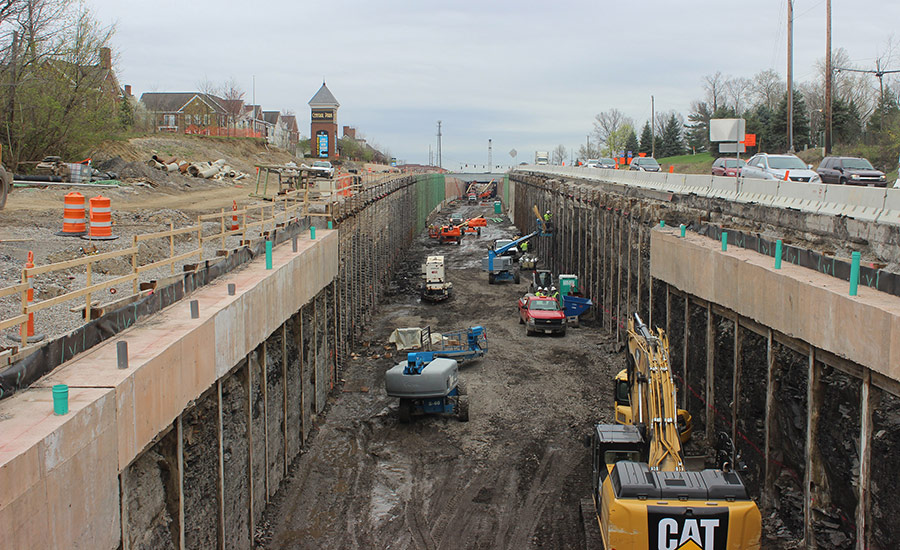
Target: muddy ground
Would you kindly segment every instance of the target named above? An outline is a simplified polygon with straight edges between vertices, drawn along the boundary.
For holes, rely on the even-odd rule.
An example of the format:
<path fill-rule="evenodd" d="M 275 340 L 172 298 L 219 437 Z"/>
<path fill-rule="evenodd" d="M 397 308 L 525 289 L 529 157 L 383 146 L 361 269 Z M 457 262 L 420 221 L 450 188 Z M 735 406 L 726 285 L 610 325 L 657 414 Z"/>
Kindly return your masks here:
<path fill-rule="evenodd" d="M 343 389 L 331 403 L 325 420 L 291 470 L 257 534 L 262 547 L 274 549 L 417 548 L 583 548 L 586 540 L 578 503 L 589 494 L 589 454 L 582 441 L 597 420 L 611 421 L 612 377 L 625 359 L 605 351 L 611 344 L 595 327 L 570 328 L 566 336 L 526 336 L 517 316 L 516 299 L 526 291 L 526 283 L 490 285 L 478 266 L 491 239 L 511 235 L 515 229 L 506 221 L 500 225 L 491 221 L 481 237 L 467 236 L 461 246 L 440 246 L 421 236 L 408 252 L 409 270 L 398 274 L 371 330 L 370 343 L 343 373 Z M 467 327 L 478 324 L 486 326 L 490 350 L 483 360 L 463 364 L 460 375 L 470 394 L 471 420 L 467 424 L 450 417 L 417 417 L 408 426 L 398 422 L 397 400 L 386 397 L 383 374 L 398 358 L 384 358 L 388 336 L 394 328 L 429 325 L 435 330 Z M 454 289 L 452 300 L 437 304 L 422 303 L 418 297 L 418 268 L 428 254 L 444 254 Z M 458 207 L 467 216 L 478 214 L 493 216 L 488 206 Z"/>

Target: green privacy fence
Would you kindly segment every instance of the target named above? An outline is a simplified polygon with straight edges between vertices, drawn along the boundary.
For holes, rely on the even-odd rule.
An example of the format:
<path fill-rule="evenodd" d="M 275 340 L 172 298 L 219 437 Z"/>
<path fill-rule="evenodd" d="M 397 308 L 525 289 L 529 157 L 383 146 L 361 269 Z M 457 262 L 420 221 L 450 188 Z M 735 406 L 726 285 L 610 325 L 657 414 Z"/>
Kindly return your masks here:
<path fill-rule="evenodd" d="M 445 195 L 445 178 L 443 174 L 425 174 L 417 176 L 416 186 L 417 206 L 417 217 L 416 232 L 419 233 L 425 228 L 428 216 L 444 199 Z"/>

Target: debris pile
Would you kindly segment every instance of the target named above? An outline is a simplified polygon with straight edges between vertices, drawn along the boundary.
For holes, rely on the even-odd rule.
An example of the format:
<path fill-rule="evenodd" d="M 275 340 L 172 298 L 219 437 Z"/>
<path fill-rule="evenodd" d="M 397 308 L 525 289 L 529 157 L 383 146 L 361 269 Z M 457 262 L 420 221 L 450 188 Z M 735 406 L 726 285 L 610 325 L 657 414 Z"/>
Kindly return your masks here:
<path fill-rule="evenodd" d="M 182 174 L 205 179 L 221 180 L 225 178 L 231 178 L 236 181 L 249 177 L 249 174 L 236 170 L 229 165 L 225 159 L 219 159 L 213 162 L 190 162 L 179 159 L 175 157 L 164 157 L 155 153 L 147 162 L 148 166 L 162 171 L 171 172 L 178 172 Z"/>

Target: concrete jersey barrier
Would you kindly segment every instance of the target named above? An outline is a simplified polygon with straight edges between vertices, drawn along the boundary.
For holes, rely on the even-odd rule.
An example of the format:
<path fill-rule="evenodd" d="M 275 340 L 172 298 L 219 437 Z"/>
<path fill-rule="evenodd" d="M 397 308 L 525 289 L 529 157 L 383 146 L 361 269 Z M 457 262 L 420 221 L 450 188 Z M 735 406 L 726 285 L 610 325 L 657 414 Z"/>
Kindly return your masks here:
<path fill-rule="evenodd" d="M 808 183 L 750 178 L 735 178 L 697 174 L 675 174 L 572 167 L 542 166 L 529 165 L 520 168 L 525 171 L 555 176 L 569 177 L 592 181 L 644 188 L 650 188 L 673 193 L 741 202 L 826 215 L 840 216 L 883 224 L 900 225 L 900 189 L 888 189 L 816 183 Z"/>

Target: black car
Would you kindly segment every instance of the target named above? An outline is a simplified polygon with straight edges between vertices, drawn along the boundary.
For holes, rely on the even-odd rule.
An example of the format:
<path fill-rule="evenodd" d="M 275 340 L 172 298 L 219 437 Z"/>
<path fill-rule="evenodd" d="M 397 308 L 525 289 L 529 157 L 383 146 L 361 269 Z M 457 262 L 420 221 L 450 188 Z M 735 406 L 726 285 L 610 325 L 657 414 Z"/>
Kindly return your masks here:
<path fill-rule="evenodd" d="M 867 159 L 855 157 L 825 157 L 817 168 L 817 172 L 824 183 L 860 185 L 873 185 L 877 187 L 886 187 L 886 180 L 884 172 L 875 169 Z"/>
<path fill-rule="evenodd" d="M 654 157 L 637 157 L 632 159 L 629 169 L 632 170 L 639 171 L 658 172 L 661 170 L 660 166 Z"/>

